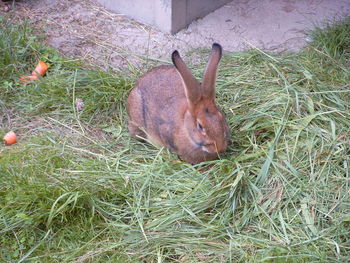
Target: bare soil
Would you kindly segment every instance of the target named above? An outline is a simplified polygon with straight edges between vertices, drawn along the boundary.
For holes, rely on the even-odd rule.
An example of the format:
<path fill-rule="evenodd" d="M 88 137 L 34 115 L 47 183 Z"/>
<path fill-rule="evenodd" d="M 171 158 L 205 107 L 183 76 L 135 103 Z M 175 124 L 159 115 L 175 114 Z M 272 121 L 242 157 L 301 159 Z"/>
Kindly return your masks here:
<path fill-rule="evenodd" d="M 93 0 L 24 0 L 0 6 L 0 15 L 7 15 L 16 20 L 26 19 L 31 21 L 47 35 L 46 42 L 65 55 L 82 58 L 104 68 L 110 67 L 114 70 L 125 70 L 131 65 L 135 65 L 140 68 L 150 59 L 170 61 L 170 53 L 176 48 L 182 53 L 198 48 L 209 48 L 213 42 L 219 42 L 227 51 L 240 51 L 254 47 L 271 51 L 297 50 L 304 46 L 308 39 L 305 34 L 305 30 L 309 30 L 316 24 L 320 24 L 324 21 L 340 18 L 350 14 L 350 0 L 235 0 L 201 19 L 196 20 L 187 28 L 174 35 L 169 35 L 151 27 L 137 22 L 123 15 L 111 12 Z"/>

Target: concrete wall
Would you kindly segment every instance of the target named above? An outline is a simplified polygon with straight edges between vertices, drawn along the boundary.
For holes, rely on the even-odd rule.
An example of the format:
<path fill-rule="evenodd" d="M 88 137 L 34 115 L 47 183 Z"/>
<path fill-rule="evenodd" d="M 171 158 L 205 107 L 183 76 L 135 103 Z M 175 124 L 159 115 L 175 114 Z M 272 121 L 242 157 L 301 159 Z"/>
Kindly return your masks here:
<path fill-rule="evenodd" d="M 202 17 L 232 0 L 96 0 L 111 11 L 124 14 L 143 23 L 153 26 L 167 33 L 175 33 L 184 28 L 197 18 Z"/>

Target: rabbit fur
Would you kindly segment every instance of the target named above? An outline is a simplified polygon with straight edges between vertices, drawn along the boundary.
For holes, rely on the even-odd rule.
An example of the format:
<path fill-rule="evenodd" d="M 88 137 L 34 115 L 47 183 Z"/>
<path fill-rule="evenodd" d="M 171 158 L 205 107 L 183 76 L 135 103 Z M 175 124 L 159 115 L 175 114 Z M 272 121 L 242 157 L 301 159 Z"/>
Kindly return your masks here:
<path fill-rule="evenodd" d="M 215 102 L 215 85 L 218 65 L 222 55 L 222 47 L 214 42 L 208 63 L 203 76 L 202 83 L 197 81 L 176 50 L 172 54 L 173 65 L 165 65 L 153 68 L 141 77 L 132 90 L 127 100 L 127 110 L 129 117 L 128 128 L 131 135 L 138 139 L 146 139 L 157 145 L 166 147 L 171 151 L 179 155 L 182 160 L 194 164 L 219 158 L 219 154 L 226 150 L 229 136 L 229 129 L 223 114 Z"/>

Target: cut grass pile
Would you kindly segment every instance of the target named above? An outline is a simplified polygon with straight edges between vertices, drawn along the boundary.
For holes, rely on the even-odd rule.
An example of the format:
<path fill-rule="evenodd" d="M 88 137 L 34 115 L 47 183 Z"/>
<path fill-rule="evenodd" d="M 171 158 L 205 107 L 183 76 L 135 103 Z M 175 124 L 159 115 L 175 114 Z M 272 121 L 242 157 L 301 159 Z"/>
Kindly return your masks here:
<path fill-rule="evenodd" d="M 217 82 L 218 102 L 225 113 L 232 132 L 232 142 L 226 154 L 219 160 L 194 166 L 184 163 L 165 149 L 157 149 L 129 138 L 126 127 L 125 99 L 138 76 L 118 74 L 88 68 L 79 62 L 62 57 L 53 50 L 43 45 L 26 24 L 14 25 L 2 19 L 0 25 L 0 136 L 13 129 L 18 134 L 19 142 L 11 147 L 0 146 L 0 262 L 347 262 L 350 257 L 350 185 L 349 167 L 350 145 L 350 87 L 349 58 L 350 18 L 310 33 L 315 41 L 298 54 L 270 55 L 258 50 L 241 53 L 225 54 L 219 69 L 219 77 Z M 31 85 L 21 85 L 18 77 L 29 73 L 40 58 L 47 61 L 51 66 L 46 76 Z M 75 109 L 75 99 L 82 99 L 86 106 L 81 112 Z M 193 70 L 199 78 L 205 66 L 205 61 Z"/>

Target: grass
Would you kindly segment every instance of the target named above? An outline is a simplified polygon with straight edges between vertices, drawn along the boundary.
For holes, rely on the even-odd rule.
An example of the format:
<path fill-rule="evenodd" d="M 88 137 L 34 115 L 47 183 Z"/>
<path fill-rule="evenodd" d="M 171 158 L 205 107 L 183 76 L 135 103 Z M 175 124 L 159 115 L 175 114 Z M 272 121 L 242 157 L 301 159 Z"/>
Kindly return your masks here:
<path fill-rule="evenodd" d="M 127 95 L 139 74 L 126 76 L 89 68 L 81 62 L 60 56 L 57 52 L 42 44 L 42 37 L 33 37 L 32 28 L 25 23 L 14 25 L 1 18 L 0 26 L 0 136 L 13 129 L 18 135 L 20 141 L 12 146 L 0 146 L 0 261 L 5 262 L 350 262 L 350 191 L 349 182 L 350 130 L 350 90 L 349 55 L 350 19 L 310 32 L 315 41 L 297 54 L 270 55 L 258 50 L 241 53 L 226 53 L 220 66 L 218 82 L 218 103 L 225 113 L 232 132 L 232 142 L 226 154 L 219 160 L 192 166 L 181 161 L 165 149 L 158 149 L 131 139 L 127 133 L 125 103 Z M 30 72 L 38 59 L 43 59 L 50 64 L 50 70 L 40 81 L 24 86 L 17 78 Z M 81 112 L 75 109 L 76 98 L 84 99 L 85 107 Z M 193 71 L 198 77 L 206 64 L 202 63 Z"/>

